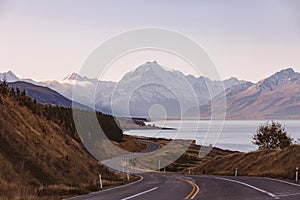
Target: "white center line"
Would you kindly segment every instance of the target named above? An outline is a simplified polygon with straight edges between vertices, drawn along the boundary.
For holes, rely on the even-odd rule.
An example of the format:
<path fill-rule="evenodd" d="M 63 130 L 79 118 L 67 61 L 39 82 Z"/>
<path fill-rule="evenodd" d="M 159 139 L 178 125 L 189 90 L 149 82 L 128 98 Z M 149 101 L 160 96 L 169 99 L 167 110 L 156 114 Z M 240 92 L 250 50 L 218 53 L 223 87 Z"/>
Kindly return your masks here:
<path fill-rule="evenodd" d="M 136 197 L 150 192 L 155 190 L 159 188 L 157 187 L 155 187 L 151 189 L 137 194 L 131 196 L 126 198 L 120 199 L 123 200 L 128 200 Z"/>
<path fill-rule="evenodd" d="M 278 199 L 278 195 L 277 197 L 276 195 L 261 189 L 256 187 L 252 185 L 250 185 L 246 183 L 230 179 L 223 178 L 219 177 L 213 177 L 216 179 L 225 180 L 231 182 L 237 183 L 253 189 L 266 194 L 276 199 Z"/>

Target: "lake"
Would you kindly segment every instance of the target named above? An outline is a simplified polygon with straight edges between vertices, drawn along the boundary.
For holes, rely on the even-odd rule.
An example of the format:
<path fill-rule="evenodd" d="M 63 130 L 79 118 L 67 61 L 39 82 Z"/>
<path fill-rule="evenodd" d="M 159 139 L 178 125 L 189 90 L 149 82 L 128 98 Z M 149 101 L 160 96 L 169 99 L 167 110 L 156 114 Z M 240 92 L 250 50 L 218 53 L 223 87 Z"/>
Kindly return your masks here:
<path fill-rule="evenodd" d="M 125 134 L 137 136 L 153 137 L 157 138 L 180 139 L 192 139 L 196 140 L 197 144 L 211 145 L 225 149 L 241 151 L 246 152 L 252 151 L 257 149 L 256 145 L 252 144 L 252 138 L 257 129 L 259 125 L 266 122 L 261 120 L 253 121 L 254 120 L 248 121 L 229 120 L 225 121 L 204 121 L 184 120 L 180 121 L 172 120 L 165 121 L 157 121 L 146 123 L 148 124 L 157 126 L 164 127 L 176 128 L 178 130 L 134 130 L 126 131 Z M 296 140 L 297 142 L 300 137 L 300 120 L 275 120 L 283 125 L 290 136 Z"/>

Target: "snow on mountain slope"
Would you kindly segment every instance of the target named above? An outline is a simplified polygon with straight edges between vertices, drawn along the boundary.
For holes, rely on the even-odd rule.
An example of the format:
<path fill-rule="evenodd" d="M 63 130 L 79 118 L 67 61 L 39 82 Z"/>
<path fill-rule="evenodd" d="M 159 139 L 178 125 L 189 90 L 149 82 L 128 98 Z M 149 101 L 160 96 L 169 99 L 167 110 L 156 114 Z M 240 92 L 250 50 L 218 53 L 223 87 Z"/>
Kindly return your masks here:
<path fill-rule="evenodd" d="M 194 104 L 196 98 L 201 108 L 201 116 L 205 118 L 209 118 L 211 105 L 209 103 L 213 97 L 215 102 L 218 102 L 219 94 L 224 88 L 226 89 L 227 105 L 227 118 L 232 119 L 273 119 L 277 118 L 284 119 L 300 119 L 300 74 L 289 68 L 280 71 L 271 76 L 264 79 L 255 84 L 248 82 L 239 80 L 233 77 L 223 81 L 215 81 L 205 77 L 195 77 L 191 75 L 186 76 L 180 72 L 163 67 L 155 62 L 148 62 L 140 66 L 133 71 L 127 73 L 118 83 L 106 81 L 100 81 L 73 73 L 68 76 L 62 81 L 47 81 L 37 82 L 30 79 L 25 79 L 17 77 L 13 72 L 0 73 L 0 80 L 7 80 L 8 82 L 23 81 L 45 86 L 53 89 L 69 99 L 73 98 L 73 93 L 74 85 L 76 85 L 76 96 L 80 103 L 108 113 L 115 112 L 120 115 L 124 115 L 128 114 L 127 107 L 132 115 L 148 115 L 152 105 L 158 104 L 162 105 L 169 116 L 179 116 L 182 112 L 181 108 Z"/>
<path fill-rule="evenodd" d="M 243 84 L 231 88 L 226 91 L 227 97 L 227 118 L 232 119 L 300 119 L 300 74 L 296 72 L 293 69 L 289 68 L 280 71 L 269 77 L 260 81 L 255 84 Z M 202 110 L 208 111 L 205 115 L 209 118 L 209 105 L 207 105 L 205 110 L 203 107 Z"/>
<path fill-rule="evenodd" d="M 184 107 L 188 108 L 192 106 L 196 107 L 207 103 L 218 94 L 224 90 L 224 84 L 226 89 L 239 84 L 245 83 L 245 81 L 240 81 L 235 78 L 231 78 L 223 82 L 221 81 L 213 81 L 205 77 L 200 77 L 198 78 L 191 75 L 186 76 L 178 70 L 171 70 L 165 67 L 160 66 L 156 61 L 148 62 L 140 66 L 133 71 L 127 73 L 123 77 L 116 85 L 116 89 L 113 95 L 113 106 L 118 107 L 119 110 L 127 104 L 132 105 L 140 105 L 140 113 L 136 107 L 134 108 L 134 114 L 143 116 L 148 114 L 148 111 L 153 104 L 160 104 L 164 106 L 167 113 L 172 113 L 172 115 L 180 116 L 182 111 L 180 109 Z M 124 114 L 124 110 L 120 113 Z"/>
<path fill-rule="evenodd" d="M 180 109 L 191 105 L 196 106 L 196 104 L 202 105 L 208 102 L 222 91 L 227 88 L 244 83 L 246 81 L 241 81 L 235 78 L 231 78 L 223 81 L 213 81 L 205 77 L 195 77 L 191 75 L 186 76 L 179 71 L 170 69 L 159 65 L 156 61 L 152 62 L 148 62 L 138 67 L 133 71 L 126 73 L 118 83 L 107 81 L 100 81 L 94 78 L 93 79 L 74 73 L 69 75 L 61 81 L 46 81 L 36 82 L 29 79 L 23 79 L 25 81 L 39 85 L 48 87 L 58 92 L 69 99 L 73 99 L 74 95 L 79 103 L 92 107 L 107 113 L 116 112 L 121 115 L 129 113 L 124 111 L 124 105 L 128 104 L 134 115 L 147 115 L 151 106 L 155 104 L 161 104 L 167 111 L 169 116 L 170 113 L 175 116 L 182 114 Z M 76 94 L 72 93 L 76 85 Z M 18 81 L 17 77 L 14 78 Z"/>
<path fill-rule="evenodd" d="M 159 104 L 163 106 L 168 116 L 172 115 L 181 116 L 181 110 L 185 112 L 190 102 L 193 102 L 193 96 L 192 89 L 187 80 L 185 80 L 184 76 L 181 72 L 175 71 L 170 71 L 166 70 L 155 61 L 153 62 L 148 62 L 142 65 L 135 70 L 126 74 L 117 84 L 112 97 L 112 109 L 119 115 L 129 115 L 127 114 L 144 116 L 148 115 L 149 110 L 152 105 Z M 130 108 L 128 114 L 126 106 Z M 133 105 L 139 105 L 138 107 Z"/>
<path fill-rule="evenodd" d="M 9 71 L 8 72 L 0 73 L 0 81 L 2 81 L 6 80 L 8 82 L 13 82 L 21 80 L 13 73 L 14 72 Z"/>
<path fill-rule="evenodd" d="M 80 76 L 80 75 L 76 73 L 72 73 L 65 78 L 61 81 L 44 81 L 39 83 L 57 91 L 58 92 L 71 99 L 73 99 L 74 95 L 73 93 L 74 87 L 75 85 L 76 87 L 76 100 L 77 100 L 81 103 L 90 107 L 94 107 L 95 103 L 95 101 L 106 99 L 110 96 L 113 90 L 115 83 L 110 81 L 100 81 L 95 78 L 91 79 L 85 76 Z"/>

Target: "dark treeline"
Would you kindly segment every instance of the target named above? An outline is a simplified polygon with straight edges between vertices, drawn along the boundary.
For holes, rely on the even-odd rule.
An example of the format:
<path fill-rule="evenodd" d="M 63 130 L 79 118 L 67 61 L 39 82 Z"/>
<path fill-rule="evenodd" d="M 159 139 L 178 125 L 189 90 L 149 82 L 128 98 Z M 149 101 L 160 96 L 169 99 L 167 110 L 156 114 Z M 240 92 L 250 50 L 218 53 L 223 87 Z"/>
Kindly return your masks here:
<path fill-rule="evenodd" d="M 31 99 L 30 97 L 26 96 L 26 90 L 21 91 L 17 88 L 9 88 L 9 87 L 6 81 L 0 81 L 0 93 L 7 96 L 7 95 L 17 100 L 20 106 L 24 106 L 31 110 L 35 115 L 42 116 L 49 120 L 50 120 L 61 126 L 65 132 L 65 133 L 70 135 L 70 136 L 80 142 L 80 139 L 76 130 L 75 124 L 73 118 L 73 113 L 71 108 L 63 107 L 55 105 L 46 105 L 38 103 L 35 99 Z M 121 142 L 123 137 L 123 132 L 115 121 L 113 116 L 104 114 L 99 112 L 96 112 L 97 119 L 103 131 L 109 139 L 119 142 Z M 82 110 L 76 110 L 85 115 L 92 116 L 94 111 Z M 1 101 L 1 95 L 0 97 L 0 103 Z M 85 132 L 81 134 L 86 134 Z"/>

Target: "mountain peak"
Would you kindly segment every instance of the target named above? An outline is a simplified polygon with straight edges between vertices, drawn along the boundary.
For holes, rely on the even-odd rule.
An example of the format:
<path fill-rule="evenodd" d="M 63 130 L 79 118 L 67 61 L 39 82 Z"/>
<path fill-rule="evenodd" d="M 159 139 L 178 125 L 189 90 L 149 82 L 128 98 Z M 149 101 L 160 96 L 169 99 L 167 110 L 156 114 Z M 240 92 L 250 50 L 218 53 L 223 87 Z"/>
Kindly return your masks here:
<path fill-rule="evenodd" d="M 14 82 L 19 80 L 19 78 L 11 71 L 7 71 L 9 72 L 0 73 L 0 79 L 1 81 L 6 80 L 8 82 Z"/>
<path fill-rule="evenodd" d="M 141 68 L 159 68 L 163 69 L 158 63 L 155 59 L 154 61 L 150 62 L 152 61 L 149 61 L 144 64 L 143 64 L 139 67 L 136 69 Z"/>
<path fill-rule="evenodd" d="M 259 82 L 258 82 L 257 86 L 260 87 L 260 91 L 263 93 L 271 91 L 276 89 L 282 86 L 292 79 L 299 75 L 299 74 L 295 72 L 292 68 L 286 68 L 288 69 L 284 69 L 278 72 L 277 72 L 271 76 L 262 80 Z"/>
<path fill-rule="evenodd" d="M 295 72 L 293 68 L 287 68 L 285 69 L 284 69 L 276 73 L 276 74 L 283 75 L 295 75 L 296 72 Z"/>
<path fill-rule="evenodd" d="M 147 61 L 146 64 L 158 64 L 156 60 L 151 61 L 153 62 L 149 61 Z"/>
<path fill-rule="evenodd" d="M 80 76 L 80 75 L 74 72 L 70 74 L 63 79 L 63 81 L 68 80 L 76 80 L 81 77 Z"/>
<path fill-rule="evenodd" d="M 84 81 L 93 82 L 97 82 L 99 81 L 95 78 L 93 79 L 86 77 L 88 76 L 82 76 L 77 73 L 73 72 L 75 73 L 72 73 L 67 76 L 62 80 L 65 81 L 79 81 L 83 82 Z"/>
<path fill-rule="evenodd" d="M 149 61 L 141 65 L 133 71 L 130 73 L 128 74 L 135 76 L 137 76 L 147 73 L 147 74 L 151 73 L 152 75 L 157 74 L 157 75 L 165 71 L 166 71 L 162 66 L 158 64 L 158 62 L 154 60 L 154 61 L 151 62 Z"/>
<path fill-rule="evenodd" d="M 264 80 L 273 79 L 279 80 L 278 79 L 284 80 L 282 79 L 286 80 L 290 80 L 289 79 L 294 77 L 294 76 L 298 74 L 292 69 L 294 68 L 287 68 L 282 70 L 278 72 L 277 72 L 273 75 L 268 78 L 267 78 Z"/>

